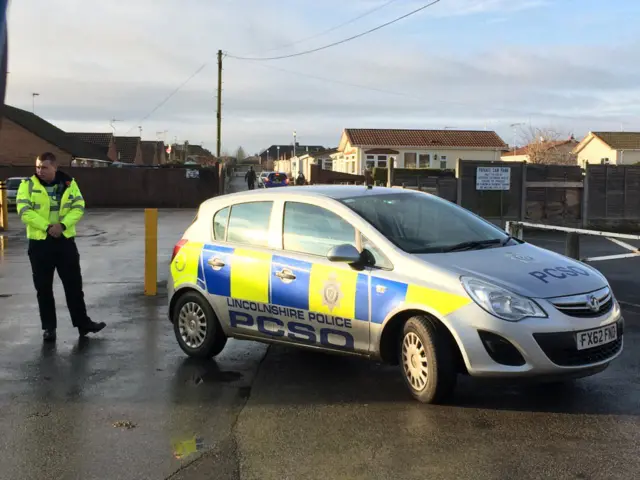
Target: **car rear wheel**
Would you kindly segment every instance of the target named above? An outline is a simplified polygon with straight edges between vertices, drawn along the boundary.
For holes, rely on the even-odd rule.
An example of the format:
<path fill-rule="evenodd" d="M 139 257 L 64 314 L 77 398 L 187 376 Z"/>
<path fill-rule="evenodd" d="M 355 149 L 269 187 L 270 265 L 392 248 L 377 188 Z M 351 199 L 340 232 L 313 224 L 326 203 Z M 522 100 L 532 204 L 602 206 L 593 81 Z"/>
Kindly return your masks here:
<path fill-rule="evenodd" d="M 225 347 L 227 339 L 214 312 L 209 303 L 198 293 L 191 291 L 182 295 L 177 301 L 172 313 L 172 319 L 176 338 L 182 350 L 188 355 L 195 358 L 211 358 L 219 354 Z"/>
<path fill-rule="evenodd" d="M 414 316 L 406 321 L 400 335 L 399 360 L 404 380 L 414 398 L 421 402 L 434 404 L 446 402 L 450 399 L 455 388 L 457 378 L 455 356 L 450 337 L 442 324 L 426 316 Z"/>

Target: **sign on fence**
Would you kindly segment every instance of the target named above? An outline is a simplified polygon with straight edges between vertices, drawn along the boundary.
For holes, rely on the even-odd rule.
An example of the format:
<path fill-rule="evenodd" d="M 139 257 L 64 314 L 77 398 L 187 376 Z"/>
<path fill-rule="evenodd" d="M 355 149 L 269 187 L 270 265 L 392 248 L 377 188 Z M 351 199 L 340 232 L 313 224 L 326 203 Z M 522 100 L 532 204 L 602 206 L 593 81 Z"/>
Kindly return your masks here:
<path fill-rule="evenodd" d="M 186 172 L 186 178 L 199 178 L 199 170 L 195 169 L 187 169 Z"/>
<path fill-rule="evenodd" d="M 476 178 L 476 190 L 510 190 L 510 174 L 511 170 L 510 167 L 477 167 Z"/>

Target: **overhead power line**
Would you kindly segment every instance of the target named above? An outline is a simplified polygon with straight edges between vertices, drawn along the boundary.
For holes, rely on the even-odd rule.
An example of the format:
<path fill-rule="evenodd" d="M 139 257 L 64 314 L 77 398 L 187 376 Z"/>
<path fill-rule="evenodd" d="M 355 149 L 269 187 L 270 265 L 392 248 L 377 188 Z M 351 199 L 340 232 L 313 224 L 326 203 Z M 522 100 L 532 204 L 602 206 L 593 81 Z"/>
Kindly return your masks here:
<path fill-rule="evenodd" d="M 166 97 L 158 104 L 147 114 L 138 121 L 136 125 L 132 126 L 125 134 L 125 136 L 127 135 L 139 125 L 148 118 L 166 103 L 183 88 L 186 84 L 203 70 L 208 64 L 208 62 L 201 66 L 182 83 L 177 87 Z"/>
<path fill-rule="evenodd" d="M 227 52 L 226 56 L 239 60 L 256 61 L 265 61 L 283 59 L 305 55 L 313 53 L 346 43 L 374 32 L 400 21 L 408 17 L 416 14 L 440 2 L 440 0 L 433 0 L 433 1 L 408 13 L 383 24 L 353 36 L 319 47 L 301 52 L 286 55 L 270 57 L 244 57 L 232 55 Z"/>
<path fill-rule="evenodd" d="M 400 0 L 390 0 L 385 3 L 367 11 L 357 16 L 335 26 L 313 35 L 285 44 L 262 51 L 258 53 L 264 53 L 286 48 L 320 37 L 351 24 L 376 12 Z"/>
<path fill-rule="evenodd" d="M 375 12 L 399 0 L 390 0 L 384 4 L 368 11 L 360 15 L 335 26 L 329 29 L 309 37 L 304 38 L 293 42 L 287 45 L 268 50 L 269 51 L 294 45 L 326 34 L 350 24 Z M 164 99 L 125 133 L 126 136 L 128 134 L 133 130 L 142 122 L 147 119 L 174 96 L 207 66 L 209 65 L 210 61 L 204 63 Z M 436 0 L 436 3 L 441 0 Z"/>

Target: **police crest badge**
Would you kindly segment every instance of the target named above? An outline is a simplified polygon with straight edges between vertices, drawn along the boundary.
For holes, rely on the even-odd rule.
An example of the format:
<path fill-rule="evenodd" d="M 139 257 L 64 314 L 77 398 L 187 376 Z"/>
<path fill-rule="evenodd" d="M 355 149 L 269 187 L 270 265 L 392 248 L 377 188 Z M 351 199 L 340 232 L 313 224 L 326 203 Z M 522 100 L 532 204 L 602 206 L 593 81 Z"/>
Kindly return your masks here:
<path fill-rule="evenodd" d="M 322 296 L 322 304 L 328 307 L 329 311 L 333 311 L 334 308 L 338 307 L 342 298 L 341 286 L 336 277 L 332 273 L 325 282 L 323 287 Z"/>

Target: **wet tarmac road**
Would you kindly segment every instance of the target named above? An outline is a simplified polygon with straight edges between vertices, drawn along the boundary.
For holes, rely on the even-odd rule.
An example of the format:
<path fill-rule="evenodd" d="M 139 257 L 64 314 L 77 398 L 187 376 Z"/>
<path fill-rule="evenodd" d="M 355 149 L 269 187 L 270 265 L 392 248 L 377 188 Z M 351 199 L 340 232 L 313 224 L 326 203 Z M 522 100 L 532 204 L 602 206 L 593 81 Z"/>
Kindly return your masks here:
<path fill-rule="evenodd" d="M 462 379 L 453 406 L 424 406 L 411 400 L 396 369 L 365 361 L 233 340 L 215 361 L 199 362 L 186 359 L 178 348 L 166 316 L 166 297 L 143 297 L 143 217 L 140 211 L 93 211 L 85 218 L 79 242 L 86 283 L 85 291 L 91 316 L 109 324 L 99 336 L 80 342 L 70 325 L 58 280 L 59 335 L 56 348 L 43 348 L 24 242 L 18 229 L 3 240 L 0 256 L 0 479 L 194 479 L 375 478 L 503 479 L 514 478 L 621 479 L 640 478 L 640 354 L 635 347 L 640 339 L 640 297 L 637 259 L 594 263 L 607 275 L 623 305 L 626 320 L 625 351 L 621 359 L 600 375 L 558 387 Z M 192 219 L 194 211 L 173 211 L 160 213 L 160 282 L 166 280 L 165 268 L 173 244 Z M 549 249 L 563 249 L 561 236 L 536 234 L 526 238 Z M 600 238 L 586 241 L 587 254 L 612 253 L 617 247 Z M 181 449 L 184 459 L 174 458 Z"/>

